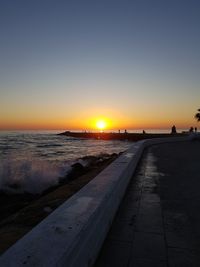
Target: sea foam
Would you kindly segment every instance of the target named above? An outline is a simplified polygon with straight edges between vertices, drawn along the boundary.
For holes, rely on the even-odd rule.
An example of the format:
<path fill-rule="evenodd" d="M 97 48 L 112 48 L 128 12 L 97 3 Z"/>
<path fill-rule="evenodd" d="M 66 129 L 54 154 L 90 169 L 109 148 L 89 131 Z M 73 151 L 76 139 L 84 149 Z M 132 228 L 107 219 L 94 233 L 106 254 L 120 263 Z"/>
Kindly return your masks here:
<path fill-rule="evenodd" d="M 59 164 L 55 162 L 47 161 L 42 160 L 42 161 L 30 158 L 23 161 L 18 161 L 11 158 L 9 159 L 5 159 L 0 162 L 0 190 L 9 193 L 22 193 L 26 192 L 34 194 L 40 194 L 46 189 L 59 183 L 59 179 L 68 173 L 71 169 L 70 165 L 66 163 Z"/>

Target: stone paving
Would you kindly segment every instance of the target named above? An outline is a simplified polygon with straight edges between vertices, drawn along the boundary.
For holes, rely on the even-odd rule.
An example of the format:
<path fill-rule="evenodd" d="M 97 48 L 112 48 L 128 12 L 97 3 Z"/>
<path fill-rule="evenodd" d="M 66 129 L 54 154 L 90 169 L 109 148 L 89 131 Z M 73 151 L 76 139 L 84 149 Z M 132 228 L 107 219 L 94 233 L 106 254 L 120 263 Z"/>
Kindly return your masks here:
<path fill-rule="evenodd" d="M 132 179 L 125 196 L 122 202 L 97 260 L 94 266 L 99 267 L 200 267 L 200 163 L 200 142 L 196 141 L 189 141 L 187 142 L 167 143 L 150 147 L 145 152 L 136 173 Z"/>

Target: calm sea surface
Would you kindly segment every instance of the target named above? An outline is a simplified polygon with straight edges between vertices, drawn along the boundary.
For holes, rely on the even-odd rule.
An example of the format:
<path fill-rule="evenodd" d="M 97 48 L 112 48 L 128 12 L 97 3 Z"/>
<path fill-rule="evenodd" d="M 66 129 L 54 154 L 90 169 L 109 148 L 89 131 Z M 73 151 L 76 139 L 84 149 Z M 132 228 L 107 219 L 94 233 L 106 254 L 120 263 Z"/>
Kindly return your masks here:
<path fill-rule="evenodd" d="M 0 189 L 11 192 L 22 192 L 26 191 L 34 193 L 39 193 L 48 187 L 57 183 L 59 178 L 64 175 L 70 170 L 71 166 L 74 162 L 80 161 L 80 158 L 89 155 L 93 155 L 97 156 L 104 153 L 108 153 L 109 154 L 122 152 L 129 148 L 132 144 L 131 142 L 117 141 L 90 140 L 78 139 L 57 135 L 58 131 L 45 131 L 41 132 L 35 131 L 26 131 L 8 132 L 2 131 L 0 134 Z"/>

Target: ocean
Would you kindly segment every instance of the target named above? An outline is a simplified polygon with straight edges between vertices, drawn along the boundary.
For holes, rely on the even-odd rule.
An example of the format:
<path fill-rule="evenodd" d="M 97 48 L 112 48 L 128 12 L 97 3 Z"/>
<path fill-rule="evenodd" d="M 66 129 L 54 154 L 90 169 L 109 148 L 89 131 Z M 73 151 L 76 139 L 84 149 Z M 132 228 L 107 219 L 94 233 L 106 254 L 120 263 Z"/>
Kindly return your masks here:
<path fill-rule="evenodd" d="M 57 135 L 61 131 L 8 131 L 10 132 L 0 131 L 0 190 L 10 193 L 21 193 L 25 192 L 34 193 L 40 193 L 49 187 L 58 184 L 59 178 L 65 176 L 70 170 L 72 164 L 79 162 L 84 165 L 88 163 L 80 159 L 86 156 L 98 156 L 104 154 L 109 154 L 122 152 L 128 149 L 133 143 L 124 141 L 112 141 L 94 140 L 78 139 Z"/>

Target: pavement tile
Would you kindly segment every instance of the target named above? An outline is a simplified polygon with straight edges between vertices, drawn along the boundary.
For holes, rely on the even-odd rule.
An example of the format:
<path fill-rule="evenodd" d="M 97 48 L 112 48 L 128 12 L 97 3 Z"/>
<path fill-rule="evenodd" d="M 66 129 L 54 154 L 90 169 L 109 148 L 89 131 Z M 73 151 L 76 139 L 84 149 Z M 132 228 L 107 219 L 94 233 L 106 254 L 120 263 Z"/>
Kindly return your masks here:
<path fill-rule="evenodd" d="M 145 174 L 149 176 L 154 176 L 152 175 L 156 173 L 155 170 L 156 170 L 154 166 L 154 161 L 150 154 L 150 152 L 147 157 L 147 163 L 149 164 L 146 164 L 145 169 Z"/>
<path fill-rule="evenodd" d="M 159 198 L 158 194 L 152 193 L 142 193 L 141 200 L 141 202 L 154 203 L 160 203 L 160 196 Z"/>
<path fill-rule="evenodd" d="M 145 174 L 144 178 L 143 179 L 143 184 L 142 182 L 143 186 L 147 185 L 152 184 L 155 186 L 156 186 L 155 181 L 155 177 L 150 175 L 151 176 L 149 176 Z"/>
<path fill-rule="evenodd" d="M 163 228 L 162 217 L 158 215 L 157 216 L 153 213 L 149 212 L 148 213 L 144 214 L 146 213 L 139 214 L 136 219 L 136 231 L 139 231 L 153 233 L 163 234 Z"/>
<path fill-rule="evenodd" d="M 129 243 L 122 242 L 110 240 L 106 240 L 105 245 L 104 245 L 98 258 L 96 263 L 95 263 L 93 267 L 127 267 L 131 250 L 131 244 Z"/>
<path fill-rule="evenodd" d="M 156 194 L 145 194 L 145 196 L 141 198 L 140 207 L 138 215 L 136 219 L 136 227 L 137 231 L 147 232 L 158 233 L 162 234 L 163 232 L 163 224 L 162 213 L 161 209 L 160 202 L 157 202 L 157 199 L 159 199 Z M 150 199 L 150 201 L 146 201 L 146 199 Z M 150 196 L 153 195 L 152 197 Z"/>
<path fill-rule="evenodd" d="M 196 237 L 194 233 L 193 232 L 193 228 L 188 217 L 185 213 L 181 212 L 169 211 L 165 211 L 164 214 L 164 225 L 166 236 L 167 245 L 170 247 L 182 248 L 193 249 L 198 248 L 198 246 L 196 243 Z"/>
<path fill-rule="evenodd" d="M 172 211 L 165 211 L 163 212 L 164 216 L 164 223 L 166 231 L 181 231 L 187 228 L 191 228 L 191 224 L 188 217 L 184 212 Z"/>
<path fill-rule="evenodd" d="M 167 265 L 166 261 L 160 261 L 148 259 L 135 258 L 131 263 L 130 261 L 129 267 L 167 267 Z"/>
<path fill-rule="evenodd" d="M 144 177 L 142 174 L 141 179 L 138 179 L 138 178 L 134 180 L 132 180 L 132 182 L 128 185 L 127 192 L 129 192 L 133 190 L 135 190 L 142 189 L 143 183 L 143 177 Z"/>
<path fill-rule="evenodd" d="M 157 186 L 156 186 L 153 184 L 147 184 L 142 188 L 144 189 L 142 189 L 144 193 L 156 193 L 157 191 Z"/>
<path fill-rule="evenodd" d="M 199 267 L 200 265 L 199 263 L 200 261 L 198 253 L 197 253 L 194 251 L 183 249 L 169 248 L 168 251 L 169 267 Z"/>
<path fill-rule="evenodd" d="M 164 236 L 163 235 L 148 233 L 139 232 L 135 232 L 134 236 L 133 245 L 133 252 L 132 256 L 138 258 L 146 258 L 158 260 L 166 260 L 166 249 L 165 245 Z"/>
<path fill-rule="evenodd" d="M 136 216 L 138 212 L 138 208 L 137 206 L 132 208 L 128 208 L 123 206 L 118 210 L 117 217 L 118 218 L 121 220 L 126 220 L 133 221 L 133 218 L 136 218 Z"/>
<path fill-rule="evenodd" d="M 189 231 L 185 231 L 179 232 L 180 231 L 169 232 L 165 232 L 166 236 L 167 245 L 168 247 L 172 247 L 186 249 L 198 249 L 198 246 L 196 245 L 195 238 L 191 233 L 189 229 L 187 230 Z"/>
<path fill-rule="evenodd" d="M 140 204 L 140 199 L 139 197 L 136 199 L 125 199 L 127 200 L 122 202 L 122 206 L 126 208 L 127 209 L 133 209 L 133 210 L 138 208 Z M 119 211 L 121 207 L 120 205 L 119 209 Z"/>
<path fill-rule="evenodd" d="M 164 197 L 163 192 L 161 195 L 162 202 L 161 205 L 162 203 L 162 208 L 164 211 L 164 213 L 168 213 L 168 212 L 173 214 L 174 213 L 184 213 L 185 211 L 185 207 L 184 203 L 185 204 L 183 200 L 179 199 L 178 200 L 178 195 L 176 199 L 172 198 L 170 200 L 165 198 Z M 168 198 L 170 198 L 169 193 L 168 194 Z"/>
<path fill-rule="evenodd" d="M 126 194 L 123 200 L 123 202 L 128 202 L 128 203 L 140 200 L 141 196 L 141 192 L 140 190 L 138 191 L 136 190 L 135 192 L 134 189 L 133 192 L 128 193 L 130 194 Z"/>
<path fill-rule="evenodd" d="M 157 216 L 162 217 L 162 212 L 160 203 L 148 202 L 144 202 L 143 200 L 140 204 L 140 208 L 139 213 L 144 214 L 151 214 Z"/>
<path fill-rule="evenodd" d="M 116 219 L 112 225 L 112 226 L 108 234 L 108 238 L 114 240 L 130 242 L 132 242 L 133 238 L 134 230 L 134 220 L 135 218 L 133 216 L 133 221 L 129 220 L 121 220 L 118 218 Z"/>
<path fill-rule="evenodd" d="M 130 220 L 132 221 L 134 217 L 135 219 L 137 212 L 138 214 L 138 210 L 140 202 L 140 198 L 137 196 L 131 197 L 130 198 L 128 194 L 127 196 L 121 203 L 117 212 L 116 217 L 122 220 Z"/>

